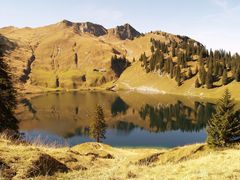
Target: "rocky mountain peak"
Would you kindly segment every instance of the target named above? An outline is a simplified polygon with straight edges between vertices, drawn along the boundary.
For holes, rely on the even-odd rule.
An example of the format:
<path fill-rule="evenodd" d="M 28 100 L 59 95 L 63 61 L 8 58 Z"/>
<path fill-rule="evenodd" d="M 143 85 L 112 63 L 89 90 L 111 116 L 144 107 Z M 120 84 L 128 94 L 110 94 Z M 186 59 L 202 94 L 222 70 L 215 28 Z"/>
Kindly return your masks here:
<path fill-rule="evenodd" d="M 118 26 L 115 28 L 109 30 L 109 32 L 121 39 L 123 40 L 128 39 L 132 40 L 133 39 L 136 37 L 140 36 L 140 33 L 129 24 L 127 22 L 126 24 L 119 26 Z"/>
<path fill-rule="evenodd" d="M 75 32 L 80 33 L 86 33 L 93 34 L 95 36 L 101 36 L 107 34 L 107 29 L 106 29 L 102 26 L 98 24 L 90 23 L 92 22 L 86 22 L 76 23 L 66 20 L 64 20 L 59 23 L 62 24 L 67 27 L 72 27 Z"/>

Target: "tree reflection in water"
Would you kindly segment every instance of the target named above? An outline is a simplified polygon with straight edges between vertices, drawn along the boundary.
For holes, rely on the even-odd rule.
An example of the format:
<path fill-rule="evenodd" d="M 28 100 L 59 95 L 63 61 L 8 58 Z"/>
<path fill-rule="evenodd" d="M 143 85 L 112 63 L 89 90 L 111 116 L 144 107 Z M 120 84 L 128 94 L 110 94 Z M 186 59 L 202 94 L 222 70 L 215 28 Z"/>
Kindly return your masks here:
<path fill-rule="evenodd" d="M 141 108 L 139 112 L 140 116 L 143 120 L 149 119 L 150 121 L 150 128 L 156 128 L 156 132 L 163 132 L 171 130 L 178 130 L 190 132 L 194 131 L 196 132 L 206 127 L 206 124 L 211 115 L 214 111 L 214 105 L 210 103 L 205 103 L 195 102 L 195 106 L 194 109 L 184 105 L 181 101 L 179 101 L 175 104 L 165 105 L 160 105 L 155 107 L 147 104 Z"/>

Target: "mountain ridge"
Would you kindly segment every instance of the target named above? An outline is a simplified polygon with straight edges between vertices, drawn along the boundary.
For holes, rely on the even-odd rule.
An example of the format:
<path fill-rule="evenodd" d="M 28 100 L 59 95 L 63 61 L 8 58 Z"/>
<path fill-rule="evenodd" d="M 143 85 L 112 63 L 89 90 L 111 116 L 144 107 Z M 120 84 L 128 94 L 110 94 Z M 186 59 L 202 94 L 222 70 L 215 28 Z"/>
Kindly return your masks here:
<path fill-rule="evenodd" d="M 199 67 L 199 54 L 207 51 L 205 47 L 201 43 L 186 36 L 175 35 L 166 32 L 156 31 L 143 34 L 140 33 L 127 23 L 123 25 L 108 29 L 100 25 L 89 22 L 79 23 L 64 20 L 57 23 L 37 28 L 16 28 L 12 27 L 4 28 L 0 28 L 0 34 L 17 46 L 13 49 L 8 51 L 4 58 L 9 65 L 14 75 L 14 83 L 20 92 L 40 92 L 45 91 L 60 90 L 97 89 L 95 88 L 116 90 L 123 89 L 133 89 L 148 92 L 152 90 L 159 93 L 178 93 L 188 95 L 202 96 L 201 94 L 208 96 L 215 95 L 217 91 L 222 92 L 226 87 L 235 88 L 240 85 L 232 79 L 227 86 L 221 86 L 219 77 L 215 84 L 216 88 L 207 90 L 204 84 L 199 88 L 195 88 L 194 81 L 200 78 L 199 74 L 195 68 Z M 179 64 L 181 77 L 175 80 L 173 76 L 168 69 L 172 63 L 176 69 Z M 208 60 L 205 56 L 203 60 L 205 72 L 208 69 Z M 230 69 L 230 64 L 227 64 L 228 70 L 227 76 L 233 76 L 234 71 Z M 160 63 L 160 59 L 154 60 L 154 58 L 159 57 L 159 52 L 163 60 L 163 64 Z M 193 72 L 191 76 L 187 76 L 189 69 Z M 217 64 L 222 66 L 223 61 L 220 59 Z M 144 61 L 140 60 L 143 55 L 146 56 Z M 25 77 L 24 81 L 20 81 L 21 77 Z M 234 96 L 240 97 L 235 92 Z M 159 71 L 159 65 L 163 69 Z M 219 50 L 216 55 L 221 54 Z M 230 56 L 226 53 L 226 58 Z"/>

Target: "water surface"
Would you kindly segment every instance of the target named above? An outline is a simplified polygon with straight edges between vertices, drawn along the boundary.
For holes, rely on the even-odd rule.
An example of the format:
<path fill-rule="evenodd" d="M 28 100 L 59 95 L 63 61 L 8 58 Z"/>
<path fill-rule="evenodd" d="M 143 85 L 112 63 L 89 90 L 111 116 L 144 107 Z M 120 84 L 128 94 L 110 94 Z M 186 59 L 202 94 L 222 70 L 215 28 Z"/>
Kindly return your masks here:
<path fill-rule="evenodd" d="M 30 141 L 37 140 L 47 144 L 57 143 L 56 144 L 73 146 L 84 142 L 93 141 L 89 136 L 89 128 L 91 123 L 94 118 L 96 105 L 99 104 L 104 107 L 105 118 L 108 128 L 106 134 L 106 139 L 103 140 L 104 143 L 114 146 L 149 147 L 174 147 L 188 144 L 204 142 L 206 138 L 206 134 L 205 130 L 206 124 L 211 115 L 214 110 L 214 104 L 210 103 L 205 100 L 198 101 L 194 101 L 185 97 L 178 97 L 166 95 L 144 94 L 133 92 L 121 92 L 117 93 L 107 92 L 72 92 L 68 93 L 52 93 L 40 95 L 32 98 L 23 98 L 18 109 L 18 118 L 21 120 L 20 125 L 20 130 L 25 133 L 25 138 Z"/>

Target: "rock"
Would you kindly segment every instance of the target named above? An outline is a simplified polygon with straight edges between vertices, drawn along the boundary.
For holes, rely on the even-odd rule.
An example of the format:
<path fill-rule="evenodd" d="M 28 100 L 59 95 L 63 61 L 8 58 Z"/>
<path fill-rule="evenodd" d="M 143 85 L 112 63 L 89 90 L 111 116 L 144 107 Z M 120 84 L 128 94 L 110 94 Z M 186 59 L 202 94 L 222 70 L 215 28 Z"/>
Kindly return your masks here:
<path fill-rule="evenodd" d="M 27 170 L 27 174 L 25 175 L 29 178 L 32 177 L 41 176 L 39 175 L 47 176 L 51 176 L 55 174 L 57 172 L 68 172 L 70 169 L 64 164 L 60 162 L 54 158 L 46 154 L 41 154 L 38 159 L 33 162 L 32 163 L 32 167 L 31 167 Z"/>
<path fill-rule="evenodd" d="M 124 40 L 128 39 L 132 40 L 136 37 L 140 36 L 141 34 L 136 30 L 129 24 L 123 24 L 125 25 L 118 26 L 115 28 L 107 30 L 109 31 L 109 34 L 113 34 L 114 35 L 122 40 Z"/>
<path fill-rule="evenodd" d="M 102 26 L 98 24 L 91 23 L 91 22 L 76 23 L 66 20 L 62 20 L 64 21 L 60 22 L 60 25 L 62 25 L 66 27 L 72 27 L 75 33 L 88 33 L 98 37 L 107 34 L 107 29 L 106 29 Z"/>

